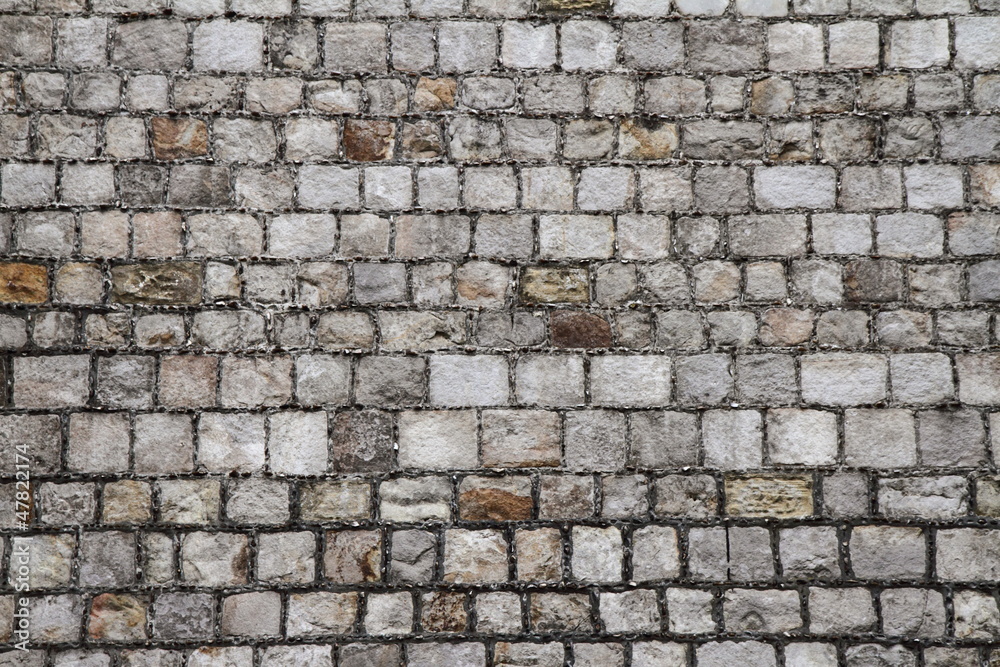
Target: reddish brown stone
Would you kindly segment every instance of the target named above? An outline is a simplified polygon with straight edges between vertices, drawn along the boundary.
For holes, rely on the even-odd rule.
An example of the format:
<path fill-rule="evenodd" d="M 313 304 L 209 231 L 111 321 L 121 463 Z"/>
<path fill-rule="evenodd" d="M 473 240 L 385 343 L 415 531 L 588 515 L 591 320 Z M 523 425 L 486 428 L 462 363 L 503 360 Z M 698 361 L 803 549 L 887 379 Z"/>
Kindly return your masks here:
<path fill-rule="evenodd" d="M 395 134 L 395 124 L 389 121 L 365 120 L 348 120 L 345 125 L 344 134 L 344 142 L 346 157 L 350 160 L 370 162 L 386 160 L 392 158 L 394 150 Z"/>
<path fill-rule="evenodd" d="M 611 329 L 607 320 L 600 316 L 589 313 L 569 311 L 554 311 L 550 317 L 550 323 L 552 334 L 552 343 L 555 347 L 572 348 L 583 348 L 610 347 L 612 343 Z"/>
<path fill-rule="evenodd" d="M 414 105 L 417 111 L 438 111 L 455 108 L 456 79 L 447 78 L 434 79 L 422 77 L 417 84 L 414 96 Z"/>
<path fill-rule="evenodd" d="M 153 147 L 156 159 L 165 160 L 174 160 L 208 155 L 208 137 L 206 124 L 200 120 L 189 118 L 170 118 L 161 117 L 152 119 Z"/>
<path fill-rule="evenodd" d="M 530 483 L 527 477 L 487 477 L 469 476 L 461 482 L 459 497 L 459 513 L 462 520 L 483 521 L 515 521 L 531 519 L 533 506 Z"/>
<path fill-rule="evenodd" d="M 48 280 L 46 267 L 41 265 L 21 263 L 6 263 L 0 263 L 0 302 L 7 303 L 42 303 L 48 299 Z"/>
<path fill-rule="evenodd" d="M 424 594 L 422 600 L 421 621 L 422 629 L 426 632 L 461 632 L 466 630 L 465 596 L 461 593 L 449 592 L 436 592 Z"/>

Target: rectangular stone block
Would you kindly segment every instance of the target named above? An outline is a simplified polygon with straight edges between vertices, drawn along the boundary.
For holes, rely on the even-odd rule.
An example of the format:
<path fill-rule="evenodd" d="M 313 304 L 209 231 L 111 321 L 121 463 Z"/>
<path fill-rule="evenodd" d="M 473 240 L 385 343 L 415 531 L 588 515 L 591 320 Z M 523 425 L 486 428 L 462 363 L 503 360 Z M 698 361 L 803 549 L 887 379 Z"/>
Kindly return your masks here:
<path fill-rule="evenodd" d="M 813 513 L 813 496 L 812 479 L 808 477 L 786 477 L 769 475 L 767 476 L 735 476 L 726 478 L 726 512 L 733 516 L 784 518 L 793 518 L 809 516 Z"/>
<path fill-rule="evenodd" d="M 111 268 L 112 288 L 112 300 L 117 303 L 155 305 L 192 305 L 202 302 L 202 273 L 200 265 L 193 262 L 163 262 L 120 265 Z"/>

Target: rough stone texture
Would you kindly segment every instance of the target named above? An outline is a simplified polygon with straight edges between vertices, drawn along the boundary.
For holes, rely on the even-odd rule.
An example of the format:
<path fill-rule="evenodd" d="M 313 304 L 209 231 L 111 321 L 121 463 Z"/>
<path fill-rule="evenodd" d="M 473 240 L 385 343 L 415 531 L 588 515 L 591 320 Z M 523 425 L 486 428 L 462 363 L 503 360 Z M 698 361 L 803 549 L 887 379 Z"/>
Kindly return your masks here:
<path fill-rule="evenodd" d="M 0 0 L 0 581 L 0 665 L 139 667 L 334 667 L 653 667 L 747 665 L 798 667 L 970 667 L 998 663 L 1000 612 L 993 590 L 1000 575 L 1000 319 L 1000 1 L 982 0 Z M 5 652 L 15 640 L 20 575 L 30 584 L 31 650 Z"/>

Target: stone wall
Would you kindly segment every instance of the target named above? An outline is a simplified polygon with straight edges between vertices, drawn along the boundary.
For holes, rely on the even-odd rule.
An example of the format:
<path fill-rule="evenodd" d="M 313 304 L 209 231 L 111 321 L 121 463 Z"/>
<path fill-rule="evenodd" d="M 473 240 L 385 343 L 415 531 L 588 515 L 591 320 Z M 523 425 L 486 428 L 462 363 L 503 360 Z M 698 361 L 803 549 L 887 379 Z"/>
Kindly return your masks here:
<path fill-rule="evenodd" d="M 731 667 L 975 667 L 1000 665 L 1000 480 L 995 465 L 1000 432 L 1000 0 L 0 0 L 0 633 L 2 665 L 113 667 Z"/>

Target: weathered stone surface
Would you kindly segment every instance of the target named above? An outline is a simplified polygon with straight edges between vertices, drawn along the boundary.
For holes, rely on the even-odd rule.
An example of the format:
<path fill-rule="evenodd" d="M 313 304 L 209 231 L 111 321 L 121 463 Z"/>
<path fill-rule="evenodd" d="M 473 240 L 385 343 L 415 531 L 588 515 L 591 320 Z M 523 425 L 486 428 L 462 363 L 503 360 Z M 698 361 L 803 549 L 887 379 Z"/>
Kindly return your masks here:
<path fill-rule="evenodd" d="M 188 118 L 167 118 L 159 117 L 151 119 L 152 137 L 152 143 L 155 157 L 160 160 L 173 160 L 203 156 L 208 154 L 208 137 L 207 128 L 204 121 Z"/>
<path fill-rule="evenodd" d="M 288 633 L 290 637 L 303 637 L 336 634 L 347 634 L 355 624 L 357 615 L 358 594 L 353 592 L 342 593 L 330 592 L 308 592 L 306 593 L 294 593 L 289 596 L 289 616 Z"/>
<path fill-rule="evenodd" d="M 509 521 L 526 520 L 531 518 L 534 503 L 531 497 L 531 486 L 528 478 L 522 477 L 495 478 L 481 477 L 469 477 L 464 479 L 459 488 L 459 515 L 463 520 L 484 521 Z"/>
<path fill-rule="evenodd" d="M 735 516 L 790 518 L 807 516 L 813 513 L 812 498 L 812 480 L 804 477 L 784 477 L 768 476 L 750 477 L 738 476 L 726 478 L 726 510 L 728 514 Z"/>
<path fill-rule="evenodd" d="M 46 267 L 42 265 L 7 262 L 2 262 L 0 266 L 0 302 L 11 303 L 42 303 L 48 299 L 48 279 Z"/>
<path fill-rule="evenodd" d="M 550 269 L 538 267 L 527 267 L 522 274 L 521 296 L 524 300 L 530 303 L 587 302 L 589 292 L 586 269 L 569 268 L 563 269 Z"/>
<path fill-rule="evenodd" d="M 327 533 L 327 543 L 323 558 L 324 575 L 327 580 L 337 583 L 356 583 L 377 581 L 381 580 L 381 535 L 376 531 L 354 530 Z"/>
<path fill-rule="evenodd" d="M 588 313 L 567 311 L 554 311 L 549 319 L 553 345 L 557 347 L 576 348 L 610 347 L 612 343 L 611 330 L 607 320 L 598 315 Z"/>
<path fill-rule="evenodd" d="M 538 10 L 545 12 L 576 11 L 604 11 L 609 10 L 611 4 L 609 0 L 540 0 Z"/>
<path fill-rule="evenodd" d="M 619 154 L 621 158 L 637 160 L 654 160 L 667 159 L 673 156 L 679 145 L 679 133 L 676 125 L 652 120 L 636 119 L 623 121 L 620 128 L 619 137 Z"/>
<path fill-rule="evenodd" d="M 348 120 L 344 127 L 344 146 L 347 158 L 351 160 L 366 162 L 378 161 L 390 159 L 393 155 L 396 132 L 394 123 L 386 121 L 366 121 Z"/>
<path fill-rule="evenodd" d="M 28 594 L 32 651 L 0 654 L 0 664 L 148 667 L 401 667 L 658 667 L 751 665 L 797 667 L 968 667 L 996 660 L 1000 613 L 990 584 L 1000 578 L 1000 482 L 991 467 L 1000 444 L 1000 164 L 1000 0 L 0 0 L 0 561 L 12 590 L 24 576 L 33 589 L 0 595 L 3 645 L 17 641 L 19 595 Z"/>
<path fill-rule="evenodd" d="M 89 637 L 96 640 L 133 642 L 145 640 L 146 636 L 146 614 L 148 602 L 130 595 L 117 595 L 108 593 L 99 595 L 92 600 L 88 630 Z"/>
<path fill-rule="evenodd" d="M 200 303 L 202 296 L 202 275 L 200 266 L 193 262 L 165 262 L 161 263 L 130 264 L 112 267 L 112 299 L 118 303 L 160 305 L 188 305 Z"/>

